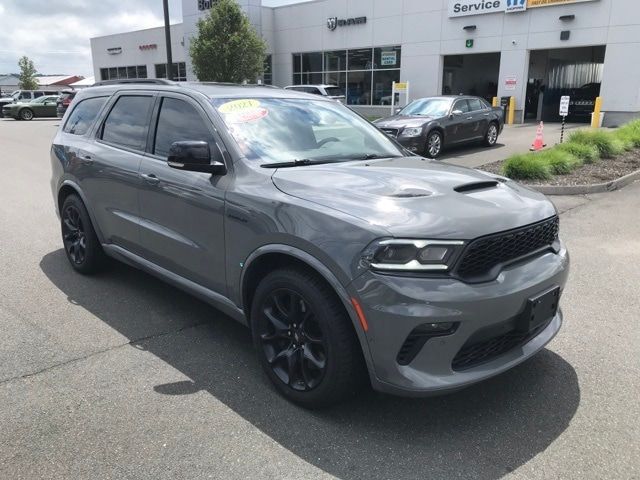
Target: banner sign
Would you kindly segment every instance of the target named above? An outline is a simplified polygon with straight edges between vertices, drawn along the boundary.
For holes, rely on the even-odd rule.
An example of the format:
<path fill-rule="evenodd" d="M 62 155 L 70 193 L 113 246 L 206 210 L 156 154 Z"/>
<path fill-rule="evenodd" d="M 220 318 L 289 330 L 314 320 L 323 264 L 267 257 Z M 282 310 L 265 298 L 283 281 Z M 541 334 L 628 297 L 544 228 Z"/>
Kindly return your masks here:
<path fill-rule="evenodd" d="M 384 66 L 395 66 L 397 63 L 397 52 L 395 51 L 382 51 L 381 54 L 381 65 Z"/>
<path fill-rule="evenodd" d="M 598 1 L 596 0 L 527 0 L 527 4 L 528 8 L 534 8 L 551 6 L 572 4 L 575 3 L 580 3 L 592 1 Z"/>

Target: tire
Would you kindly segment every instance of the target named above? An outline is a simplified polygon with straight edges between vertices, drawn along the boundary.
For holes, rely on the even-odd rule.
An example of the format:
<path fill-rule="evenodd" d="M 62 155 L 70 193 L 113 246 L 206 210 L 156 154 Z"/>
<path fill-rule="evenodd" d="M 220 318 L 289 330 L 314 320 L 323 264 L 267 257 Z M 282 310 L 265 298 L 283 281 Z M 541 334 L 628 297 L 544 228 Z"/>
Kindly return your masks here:
<path fill-rule="evenodd" d="M 443 138 L 442 134 L 438 131 L 432 131 L 428 134 L 425 149 L 425 155 L 429 158 L 437 158 L 441 154 L 443 145 Z"/>
<path fill-rule="evenodd" d="M 28 108 L 24 108 L 19 112 L 19 116 L 21 120 L 31 121 L 34 117 L 33 111 Z"/>
<path fill-rule="evenodd" d="M 65 199 L 61 211 L 61 232 L 66 255 L 72 267 L 81 274 L 90 274 L 98 272 L 103 268 L 106 258 L 85 206 L 80 198 L 73 193 Z"/>
<path fill-rule="evenodd" d="M 494 147 L 497 142 L 499 133 L 499 129 L 497 123 L 492 122 L 489 125 L 486 133 L 484 139 L 484 145 L 490 147 Z"/>
<path fill-rule="evenodd" d="M 366 373 L 363 356 L 351 322 L 341 302 L 335 293 L 323 280 L 313 273 L 297 268 L 277 269 L 266 276 L 257 287 L 251 309 L 251 320 L 253 340 L 262 367 L 278 391 L 287 399 L 306 408 L 318 408 L 336 404 L 359 390 L 366 378 Z"/>

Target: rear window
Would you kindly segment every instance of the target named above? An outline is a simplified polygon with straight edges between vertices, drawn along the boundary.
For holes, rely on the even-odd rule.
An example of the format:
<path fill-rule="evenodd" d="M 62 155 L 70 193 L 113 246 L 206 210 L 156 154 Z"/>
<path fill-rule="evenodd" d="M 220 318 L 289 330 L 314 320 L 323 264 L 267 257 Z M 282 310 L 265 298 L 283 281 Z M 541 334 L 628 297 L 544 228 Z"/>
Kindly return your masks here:
<path fill-rule="evenodd" d="M 137 150 L 143 150 L 145 149 L 150 118 L 150 112 L 154 102 L 154 97 L 148 96 L 123 96 L 119 98 L 106 119 L 102 131 L 102 140 L 109 143 Z"/>
<path fill-rule="evenodd" d="M 469 102 L 470 110 L 473 111 L 478 111 L 483 109 L 483 105 L 479 99 L 469 99 L 468 102 Z"/>
<path fill-rule="evenodd" d="M 107 100 L 108 97 L 95 97 L 84 100 L 77 104 L 73 111 L 71 113 L 63 129 L 64 132 L 76 135 L 84 135 L 89 129 L 97 117 L 101 109 Z"/>
<path fill-rule="evenodd" d="M 345 94 L 341 88 L 337 87 L 327 87 L 329 88 L 325 88 L 327 95 L 330 96 L 334 97 L 339 96 L 345 96 Z"/>

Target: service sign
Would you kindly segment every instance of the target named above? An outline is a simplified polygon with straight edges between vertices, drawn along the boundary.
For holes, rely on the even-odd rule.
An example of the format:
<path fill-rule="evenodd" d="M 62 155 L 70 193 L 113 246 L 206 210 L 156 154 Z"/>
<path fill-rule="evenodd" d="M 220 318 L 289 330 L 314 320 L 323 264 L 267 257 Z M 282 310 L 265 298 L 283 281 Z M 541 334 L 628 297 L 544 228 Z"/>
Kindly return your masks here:
<path fill-rule="evenodd" d="M 381 52 L 381 65 L 384 66 L 395 66 L 397 63 L 397 52 L 395 51 L 385 51 Z"/>
<path fill-rule="evenodd" d="M 564 117 L 569 115 L 570 97 L 571 96 L 562 96 L 561 98 L 559 115 Z"/>
<path fill-rule="evenodd" d="M 449 0 L 449 10 L 448 8 L 449 17 L 457 17 L 493 13 L 504 13 L 506 6 L 506 0 Z"/>

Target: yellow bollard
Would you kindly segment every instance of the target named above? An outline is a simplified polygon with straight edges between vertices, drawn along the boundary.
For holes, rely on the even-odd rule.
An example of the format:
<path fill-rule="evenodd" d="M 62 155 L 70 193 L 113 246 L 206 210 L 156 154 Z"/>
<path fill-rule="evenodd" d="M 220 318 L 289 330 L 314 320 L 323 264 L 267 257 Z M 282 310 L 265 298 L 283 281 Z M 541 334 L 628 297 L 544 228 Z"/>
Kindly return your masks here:
<path fill-rule="evenodd" d="M 591 124 L 592 128 L 599 128 L 600 124 L 600 120 L 602 105 L 602 99 L 601 97 L 597 97 L 595 101 L 595 105 Z"/>
<path fill-rule="evenodd" d="M 492 104 L 493 107 L 498 107 L 499 105 L 499 98 L 497 97 L 493 97 Z"/>
<path fill-rule="evenodd" d="M 515 97 L 510 97 L 510 100 L 508 109 L 508 113 L 507 124 L 509 125 L 513 125 L 515 121 L 516 99 Z"/>

